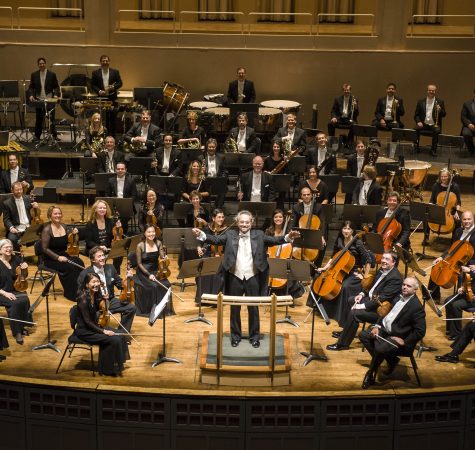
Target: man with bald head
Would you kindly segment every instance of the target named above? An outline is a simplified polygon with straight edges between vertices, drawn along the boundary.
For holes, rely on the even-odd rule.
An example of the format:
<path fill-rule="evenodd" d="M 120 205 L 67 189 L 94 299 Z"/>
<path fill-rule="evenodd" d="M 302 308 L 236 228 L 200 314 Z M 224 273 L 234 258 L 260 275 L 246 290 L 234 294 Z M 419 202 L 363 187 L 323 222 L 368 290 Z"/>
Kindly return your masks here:
<path fill-rule="evenodd" d="M 253 170 L 240 176 L 240 188 L 238 192 L 237 199 L 240 201 L 265 202 L 270 202 L 275 201 L 275 193 L 271 175 L 263 171 L 263 158 L 260 156 L 255 156 L 253 160 Z"/>

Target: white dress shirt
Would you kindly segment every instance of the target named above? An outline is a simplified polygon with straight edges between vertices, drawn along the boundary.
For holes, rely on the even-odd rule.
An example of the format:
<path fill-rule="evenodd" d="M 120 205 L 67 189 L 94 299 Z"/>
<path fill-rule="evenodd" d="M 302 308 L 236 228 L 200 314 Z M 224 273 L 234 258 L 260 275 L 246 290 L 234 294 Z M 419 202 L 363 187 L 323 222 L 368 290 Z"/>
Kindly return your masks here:
<path fill-rule="evenodd" d="M 261 191 L 261 185 L 262 173 L 253 173 L 252 184 L 250 201 L 257 202 L 263 201 L 261 199 L 262 194 Z"/>
<path fill-rule="evenodd" d="M 109 84 L 109 70 L 103 70 L 102 68 L 102 78 L 104 87 L 104 91 L 106 88 Z"/>
<path fill-rule="evenodd" d="M 357 175 L 355 176 L 359 177 L 361 176 L 361 172 L 363 167 L 364 160 L 364 156 L 357 156 Z"/>
<path fill-rule="evenodd" d="M 108 295 L 107 283 L 104 268 L 99 268 L 93 265 L 93 269 L 95 273 L 99 276 L 101 283 L 101 294 L 107 297 Z"/>
<path fill-rule="evenodd" d="M 164 147 L 163 158 L 162 171 L 167 173 L 169 172 L 170 164 L 170 157 L 172 148 L 168 148 Z"/>
<path fill-rule="evenodd" d="M 252 252 L 250 237 L 250 230 L 246 234 L 239 233 L 239 239 L 237 255 L 236 260 L 236 264 L 233 272 L 235 276 L 242 280 L 248 279 L 252 277 L 256 274 L 253 263 Z"/>
<path fill-rule="evenodd" d="M 386 101 L 385 117 L 384 115 L 385 120 L 391 120 L 392 118 L 392 109 L 393 105 L 394 97 L 391 97 L 387 96 Z"/>
<path fill-rule="evenodd" d="M 208 177 L 215 177 L 217 176 L 216 157 L 215 155 L 212 156 L 208 155 L 207 158 Z"/>
<path fill-rule="evenodd" d="M 19 166 L 18 166 L 14 169 L 10 169 L 10 184 L 12 184 L 18 180 L 19 172 Z"/>
<path fill-rule="evenodd" d="M 120 198 L 124 198 L 124 192 L 125 176 L 121 178 L 117 177 L 117 197 Z"/>
<path fill-rule="evenodd" d="M 426 124 L 431 126 L 434 125 L 434 122 L 432 114 L 433 113 L 433 109 L 435 105 L 435 98 L 432 99 L 426 98 L 426 116 L 424 122 Z"/>
<path fill-rule="evenodd" d="M 241 152 L 245 152 L 246 150 L 246 131 L 245 127 L 242 131 L 240 128 L 238 132 L 237 141 L 238 151 Z"/>
<path fill-rule="evenodd" d="M 359 195 L 358 204 L 361 205 L 367 205 L 367 202 L 368 192 L 370 188 L 372 181 L 373 180 L 364 180 L 363 185 L 361 188 Z"/>
<path fill-rule="evenodd" d="M 19 217 L 19 225 L 14 227 L 19 231 L 24 232 L 29 225 L 29 222 L 27 214 L 23 197 L 18 198 L 14 197 L 15 203 L 18 211 Z"/>
<path fill-rule="evenodd" d="M 371 299 L 373 294 L 376 288 L 393 269 L 391 269 L 387 271 L 385 271 L 381 269 L 381 275 L 378 279 L 374 284 L 368 294 L 368 295 Z"/>
<path fill-rule="evenodd" d="M 394 305 L 390 312 L 384 317 L 383 321 L 383 325 L 388 333 L 391 333 L 392 329 L 392 324 L 397 317 L 413 296 L 414 295 L 408 296 L 410 297 L 404 298 L 401 294 L 400 298 Z"/>

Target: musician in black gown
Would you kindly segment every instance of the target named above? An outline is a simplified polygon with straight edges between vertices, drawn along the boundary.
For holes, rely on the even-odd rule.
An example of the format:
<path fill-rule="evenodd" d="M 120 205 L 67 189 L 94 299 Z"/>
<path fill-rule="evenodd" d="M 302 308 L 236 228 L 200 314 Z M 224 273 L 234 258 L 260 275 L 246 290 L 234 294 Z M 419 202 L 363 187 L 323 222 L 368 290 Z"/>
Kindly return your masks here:
<path fill-rule="evenodd" d="M 326 184 L 320 179 L 318 175 L 316 166 L 312 165 L 308 166 L 307 173 L 308 174 L 307 178 L 300 183 L 299 188 L 299 192 L 301 192 L 302 188 L 306 187 L 311 190 L 312 195 L 315 195 L 315 202 L 321 204 L 329 204 L 330 193 Z"/>

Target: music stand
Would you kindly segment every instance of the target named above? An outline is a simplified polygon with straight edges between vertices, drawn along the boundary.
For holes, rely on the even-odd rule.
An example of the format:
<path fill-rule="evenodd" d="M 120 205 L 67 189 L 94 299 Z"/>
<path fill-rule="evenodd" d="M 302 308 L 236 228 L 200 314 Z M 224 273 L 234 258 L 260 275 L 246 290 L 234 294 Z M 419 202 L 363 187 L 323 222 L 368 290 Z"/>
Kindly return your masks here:
<path fill-rule="evenodd" d="M 108 189 L 108 180 L 111 178 L 115 177 L 117 175 L 114 173 L 95 173 L 94 176 L 94 181 L 96 193 L 96 196 L 99 196 L 101 194 L 105 195 Z"/>
<path fill-rule="evenodd" d="M 192 161 L 199 160 L 202 155 L 203 155 L 203 151 L 199 148 L 197 149 L 189 148 L 185 148 L 181 150 L 180 155 L 181 161 L 184 167 L 188 166 Z"/>
<path fill-rule="evenodd" d="M 197 289 L 201 294 L 201 277 L 204 276 L 217 274 L 223 258 L 221 257 L 210 257 L 208 258 L 189 260 L 183 262 L 177 277 L 183 279 L 185 278 L 196 277 L 197 281 Z M 184 321 L 184 323 L 202 322 L 212 326 L 212 322 L 205 318 L 202 309 L 202 303 L 200 297 L 199 305 L 198 316 Z"/>
<path fill-rule="evenodd" d="M 112 241 L 110 250 L 106 257 L 106 261 L 108 259 L 113 259 L 126 256 L 128 255 L 128 250 L 130 246 L 130 238 L 126 238 L 116 241 Z"/>
<path fill-rule="evenodd" d="M 308 261 L 285 259 L 275 258 L 268 258 L 269 268 L 269 279 L 275 278 L 282 279 L 287 279 L 286 290 L 286 295 L 288 295 L 288 283 L 291 281 L 307 281 L 311 280 L 310 265 Z M 276 323 L 288 323 L 295 327 L 299 327 L 298 323 L 292 320 L 288 310 L 288 305 L 286 305 L 285 313 L 285 317 L 276 321 Z"/>
<path fill-rule="evenodd" d="M 411 268 L 414 272 L 426 277 L 427 273 L 422 269 L 421 269 L 411 252 L 410 252 L 399 245 L 394 245 L 394 250 L 395 248 L 399 260 L 402 260 L 405 266 L 405 271 L 404 278 L 406 278 L 408 274 L 408 268 Z M 421 287 L 422 290 L 422 284 Z"/>
<path fill-rule="evenodd" d="M 136 101 L 141 105 L 146 106 L 149 111 L 155 109 L 163 98 L 163 87 L 137 87 L 133 89 L 134 100 Z"/>
<path fill-rule="evenodd" d="M 190 203 L 181 202 L 183 203 L 174 203 L 173 208 L 173 214 L 175 219 L 178 220 L 186 220 L 190 214 L 193 214 L 193 205 Z"/>
<path fill-rule="evenodd" d="M 355 224 L 359 228 L 362 223 L 374 223 L 376 219 L 376 215 L 378 211 L 380 211 L 382 207 L 379 205 L 357 205 L 345 204 L 343 210 L 343 220 L 348 220 Z"/>
<path fill-rule="evenodd" d="M 128 161 L 127 170 L 128 172 L 134 175 L 140 175 L 144 177 L 144 180 L 147 180 L 150 173 L 152 169 L 151 167 L 152 161 L 155 159 L 152 157 L 133 157 Z"/>
<path fill-rule="evenodd" d="M 134 199 L 132 198 L 103 197 L 102 197 L 97 197 L 95 201 L 103 201 L 108 204 L 112 211 L 117 211 L 120 217 L 126 218 L 130 218 L 134 216 Z"/>
<path fill-rule="evenodd" d="M 376 165 L 375 165 L 377 176 L 382 177 L 383 177 L 387 176 L 388 172 L 388 171 L 392 171 L 397 172 L 399 168 L 398 162 L 394 161 L 396 162 L 376 162 Z"/>
<path fill-rule="evenodd" d="M 216 195 L 223 194 L 227 191 L 227 181 L 228 181 L 227 177 L 207 177 L 206 179 L 206 183 L 208 188 L 208 192 L 212 195 Z"/>
<path fill-rule="evenodd" d="M 91 177 L 99 171 L 99 162 L 98 158 L 90 157 L 82 157 L 84 158 L 79 158 L 80 172 L 81 170 L 86 176 Z"/>
<path fill-rule="evenodd" d="M 292 177 L 290 174 L 271 174 L 271 178 L 274 189 L 274 191 L 280 194 L 280 193 L 287 194 L 290 192 Z M 290 207 L 290 198 L 289 200 L 289 209 Z"/>
<path fill-rule="evenodd" d="M 463 136 L 459 136 L 439 134 L 437 142 L 437 148 L 443 151 L 445 151 L 449 154 L 448 161 L 448 168 L 451 169 L 451 163 L 452 155 L 455 149 L 462 150 L 464 145 L 464 141 Z"/>
<path fill-rule="evenodd" d="M 248 169 L 252 169 L 252 161 L 256 154 L 254 153 L 226 153 L 225 159 L 227 168 L 234 169 L 236 168 L 240 170 L 240 174 Z"/>
<path fill-rule="evenodd" d="M 37 241 L 38 240 L 39 230 L 45 225 L 41 224 L 35 224 L 37 225 L 32 225 L 26 229 L 24 233 L 21 237 L 19 241 L 20 245 L 27 245 Z"/>
<path fill-rule="evenodd" d="M 287 169 L 289 173 L 298 174 L 303 174 L 305 173 L 307 164 L 306 163 L 306 157 L 304 156 L 294 156 L 289 162 L 287 166 L 289 168 Z"/>
<path fill-rule="evenodd" d="M 149 176 L 149 184 L 151 188 L 161 195 L 165 195 L 173 194 L 176 198 L 183 192 L 185 184 L 185 180 L 181 177 L 164 176 L 154 175 Z M 165 210 L 166 217 L 165 220 L 168 225 L 168 209 Z"/>
<path fill-rule="evenodd" d="M 370 232 L 365 234 L 365 240 L 367 248 L 374 254 L 383 254 L 385 250 L 384 247 L 382 235 L 381 235 L 377 233 Z"/>
<path fill-rule="evenodd" d="M 417 141 L 417 131 L 413 129 L 410 129 L 394 128 L 391 130 L 392 136 L 392 141 L 416 143 Z"/>
<path fill-rule="evenodd" d="M 374 138 L 378 136 L 378 130 L 376 126 L 367 125 L 363 125 L 353 124 L 353 128 L 354 136 L 357 137 L 370 138 Z"/>
<path fill-rule="evenodd" d="M 446 221 L 445 214 L 445 207 L 429 203 L 415 202 L 410 202 L 410 212 L 411 218 L 420 222 L 425 223 L 429 222 L 441 225 L 445 225 Z M 419 261 L 425 259 L 435 259 L 435 256 L 427 255 L 425 252 L 426 244 L 424 239 L 422 244 L 423 248 L 423 252 L 421 254 L 420 252 L 416 253 L 417 259 Z"/>
<path fill-rule="evenodd" d="M 360 180 L 360 177 L 347 176 L 343 176 L 342 178 L 341 176 L 342 182 L 342 193 L 348 194 L 352 195 L 354 190 L 356 186 Z"/>
<path fill-rule="evenodd" d="M 136 252 L 137 245 L 143 240 L 143 234 L 138 234 L 127 238 L 130 240 L 129 244 L 127 248 L 127 256 L 131 251 Z"/>
<path fill-rule="evenodd" d="M 271 219 L 272 215 L 276 208 L 276 202 L 261 202 L 241 201 L 238 205 L 238 211 L 246 210 L 251 212 L 255 218 L 255 226 L 258 227 L 258 222 L 259 216 L 264 217 L 264 219 Z"/>

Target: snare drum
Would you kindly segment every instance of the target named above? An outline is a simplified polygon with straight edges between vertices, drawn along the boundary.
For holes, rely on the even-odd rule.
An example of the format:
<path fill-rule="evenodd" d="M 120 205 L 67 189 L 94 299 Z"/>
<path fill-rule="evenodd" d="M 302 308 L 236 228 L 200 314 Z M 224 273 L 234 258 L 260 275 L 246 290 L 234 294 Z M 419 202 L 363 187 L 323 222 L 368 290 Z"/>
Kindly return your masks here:
<path fill-rule="evenodd" d="M 211 108 L 219 107 L 219 104 L 214 102 L 204 101 L 199 101 L 195 102 L 191 102 L 188 106 L 188 110 L 198 110 L 202 111 Z"/>
<path fill-rule="evenodd" d="M 213 114 L 214 118 L 213 123 L 214 121 L 214 128 L 215 132 L 219 132 L 223 133 L 225 132 L 229 132 L 231 127 L 230 116 L 230 108 L 224 107 L 214 107 L 206 110 L 206 114 L 207 113 Z"/>
<path fill-rule="evenodd" d="M 288 100 L 269 100 L 260 103 L 260 106 L 265 107 L 272 108 L 276 108 L 280 110 L 285 114 L 293 113 L 297 115 L 302 105 L 297 102 Z"/>
<path fill-rule="evenodd" d="M 416 187 L 420 186 L 425 180 L 427 176 L 428 171 L 431 167 L 431 164 L 427 162 L 416 160 L 406 160 L 404 166 L 405 164 L 405 174 L 406 178 L 411 186 Z"/>
<path fill-rule="evenodd" d="M 255 125 L 256 132 L 265 133 L 270 133 L 275 134 L 282 125 L 282 111 L 276 108 L 264 107 L 259 107 L 259 116 L 258 120 Z"/>
<path fill-rule="evenodd" d="M 170 110 L 175 112 L 179 112 L 186 104 L 189 97 L 189 93 L 186 93 L 183 87 L 177 84 L 173 83 L 165 82 L 163 88 L 163 102 L 166 107 Z"/>

